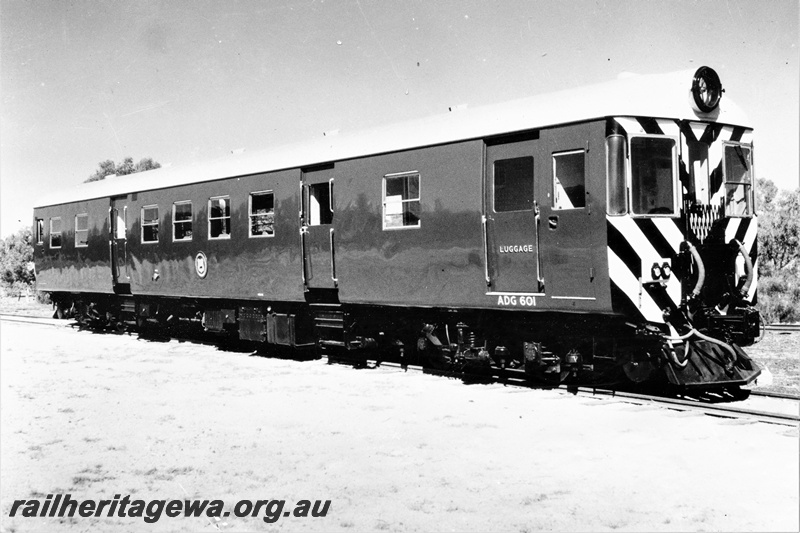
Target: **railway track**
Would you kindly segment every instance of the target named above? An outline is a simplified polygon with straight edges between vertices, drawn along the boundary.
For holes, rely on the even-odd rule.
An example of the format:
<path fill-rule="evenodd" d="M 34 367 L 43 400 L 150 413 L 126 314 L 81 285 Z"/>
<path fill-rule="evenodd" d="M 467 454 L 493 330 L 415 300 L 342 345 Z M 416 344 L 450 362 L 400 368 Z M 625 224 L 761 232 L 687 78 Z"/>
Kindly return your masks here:
<path fill-rule="evenodd" d="M 765 327 L 765 329 L 773 331 L 788 332 L 800 332 L 800 324 L 776 324 L 770 325 Z"/>
<path fill-rule="evenodd" d="M 746 391 L 746 399 L 735 398 L 731 395 L 715 393 L 687 394 L 679 397 L 647 394 L 617 390 L 599 387 L 579 387 L 562 385 L 557 387 L 548 387 L 570 395 L 595 398 L 601 400 L 619 401 L 641 405 L 652 405 L 673 410 L 698 412 L 712 416 L 800 427 L 800 396 L 775 392 L 752 390 Z M 0 320 L 5 321 L 59 327 L 78 327 L 77 322 L 31 316 L 2 314 Z M 495 373 L 491 376 L 480 376 L 485 380 L 510 386 L 532 388 L 518 373 Z M 414 365 L 403 367 L 398 363 L 382 362 L 381 366 L 431 374 L 454 378 L 463 378 L 463 375 L 444 371 L 433 371 Z M 790 331 L 800 331 L 800 326 L 793 327 Z M 377 365 L 376 361 L 369 361 L 369 365 Z"/>

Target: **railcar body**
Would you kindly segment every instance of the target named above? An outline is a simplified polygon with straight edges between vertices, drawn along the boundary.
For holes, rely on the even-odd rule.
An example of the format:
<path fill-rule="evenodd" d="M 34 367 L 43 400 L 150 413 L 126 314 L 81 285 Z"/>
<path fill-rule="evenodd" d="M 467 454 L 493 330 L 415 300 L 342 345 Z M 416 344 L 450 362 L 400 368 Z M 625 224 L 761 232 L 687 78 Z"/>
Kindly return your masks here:
<path fill-rule="evenodd" d="M 378 129 L 359 135 L 327 136 L 313 143 L 253 154 L 242 154 L 201 166 L 164 169 L 88 184 L 45 201 L 34 212 L 38 289 L 49 292 L 60 313 L 72 312 L 89 325 L 167 328 L 186 323 L 253 342 L 315 349 L 339 360 L 394 359 L 439 368 L 481 372 L 512 369 L 543 380 L 605 381 L 623 376 L 636 382 L 662 378 L 679 386 L 726 387 L 750 383 L 761 372 L 740 348 L 758 338 L 756 220 L 753 203 L 752 130 L 738 107 L 724 99 L 717 75 L 705 66 L 696 72 L 630 77 L 605 84 Z"/>

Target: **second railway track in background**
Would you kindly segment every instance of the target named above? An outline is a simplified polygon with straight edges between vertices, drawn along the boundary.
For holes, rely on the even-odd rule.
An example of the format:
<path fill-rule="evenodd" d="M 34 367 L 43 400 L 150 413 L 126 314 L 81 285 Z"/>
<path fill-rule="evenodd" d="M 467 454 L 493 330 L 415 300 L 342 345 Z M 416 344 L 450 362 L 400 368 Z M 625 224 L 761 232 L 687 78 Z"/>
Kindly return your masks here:
<path fill-rule="evenodd" d="M 766 391 L 750 390 L 748 399 L 735 401 L 732 397 L 726 398 L 719 394 L 686 394 L 681 397 L 654 395 L 586 386 L 559 386 L 545 389 L 563 391 L 565 394 L 603 399 L 608 399 L 641 405 L 653 405 L 668 409 L 699 412 L 712 416 L 748 420 L 796 427 L 800 427 L 800 396 Z M 74 321 L 53 319 L 31 316 L 2 314 L 0 318 L 5 321 L 50 326 L 73 326 L 77 325 Z M 494 373 L 489 380 L 487 375 L 482 378 L 494 383 L 518 387 L 537 388 L 518 378 L 498 375 Z M 462 379 L 463 375 L 446 372 L 426 370 L 419 366 L 409 365 L 406 370 Z M 800 325 L 776 325 L 767 328 L 777 331 L 800 331 Z M 399 369 L 404 367 L 397 363 L 382 362 L 380 366 Z M 203 344 L 207 343 L 188 339 L 175 339 Z M 376 361 L 369 361 L 370 365 L 375 365 Z"/>

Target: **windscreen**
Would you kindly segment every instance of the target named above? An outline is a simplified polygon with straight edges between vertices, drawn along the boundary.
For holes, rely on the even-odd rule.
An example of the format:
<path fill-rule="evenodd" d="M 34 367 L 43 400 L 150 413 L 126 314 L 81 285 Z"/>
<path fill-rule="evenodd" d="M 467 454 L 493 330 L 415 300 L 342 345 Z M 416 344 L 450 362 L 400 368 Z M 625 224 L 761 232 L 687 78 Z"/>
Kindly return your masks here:
<path fill-rule="evenodd" d="M 632 137 L 630 141 L 631 176 L 631 201 L 633 213 L 639 215 L 675 215 L 675 171 L 676 143 L 674 139 L 663 137 Z"/>

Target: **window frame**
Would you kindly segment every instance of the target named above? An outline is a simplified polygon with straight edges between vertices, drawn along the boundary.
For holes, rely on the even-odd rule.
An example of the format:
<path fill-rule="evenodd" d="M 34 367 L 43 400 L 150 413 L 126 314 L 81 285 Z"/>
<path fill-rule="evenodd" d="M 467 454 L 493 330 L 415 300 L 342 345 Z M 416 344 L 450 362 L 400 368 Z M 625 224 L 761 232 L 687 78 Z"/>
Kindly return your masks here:
<path fill-rule="evenodd" d="M 89 217 L 88 213 L 80 213 L 75 215 L 74 221 L 75 227 L 75 237 L 74 244 L 75 248 L 84 248 L 88 247 L 89 223 Z M 84 217 L 86 221 L 86 228 L 81 230 L 78 229 L 78 221 L 79 217 Z M 86 236 L 86 242 L 83 244 L 79 244 L 78 236 L 79 232 L 85 232 Z"/>
<path fill-rule="evenodd" d="M 275 237 L 275 197 L 274 190 L 267 190 L 250 192 L 248 196 L 248 238 L 271 238 Z M 252 212 L 253 204 L 253 196 L 266 196 L 271 194 L 272 198 L 272 216 L 273 214 L 272 230 L 272 234 L 264 233 L 266 234 L 255 235 L 252 233 L 254 217 L 263 216 L 270 214 L 255 214 Z"/>
<path fill-rule="evenodd" d="M 682 186 L 680 182 L 679 165 L 679 158 L 680 140 L 677 136 L 662 134 L 650 134 L 640 133 L 628 135 L 627 158 L 626 168 L 627 172 L 628 206 L 628 212 L 631 217 L 638 218 L 680 218 L 680 207 L 682 199 Z M 633 184 L 633 140 L 637 138 L 659 138 L 673 140 L 672 155 L 672 170 L 673 198 L 672 213 L 656 214 L 642 214 L 634 212 L 633 207 L 633 199 L 634 195 Z"/>
<path fill-rule="evenodd" d="M 722 146 L 722 157 L 723 177 L 722 186 L 724 191 L 722 196 L 724 216 L 730 218 L 752 218 L 755 213 L 755 203 L 754 186 L 755 177 L 753 159 L 753 144 L 733 141 L 723 141 Z M 750 182 L 734 181 L 728 180 L 728 174 L 726 150 L 729 147 L 737 147 L 746 147 L 749 151 L 749 166 Z M 728 199 L 728 184 L 740 185 L 744 185 L 748 199 L 749 212 L 742 214 L 735 214 L 729 213 L 728 208 L 729 204 Z"/>
<path fill-rule="evenodd" d="M 194 232 L 194 213 L 191 200 L 185 200 L 183 201 L 179 201 L 173 202 L 172 209 L 172 242 L 189 242 L 193 240 Z M 185 223 L 187 222 L 191 223 L 191 230 L 192 234 L 187 238 L 176 239 L 175 234 L 176 224 Z M 176 218 L 177 205 L 186 205 L 187 203 L 190 207 L 191 213 L 190 219 L 186 220 L 177 221 Z"/>
<path fill-rule="evenodd" d="M 585 209 L 586 205 L 586 148 L 580 148 L 555 152 L 551 153 L 552 170 L 552 177 L 551 181 L 552 191 L 552 203 L 551 207 L 553 211 L 559 211 Z M 556 158 L 576 154 L 583 154 L 583 186 L 584 190 L 582 198 L 583 202 L 583 205 L 576 207 L 560 207 L 556 205 L 557 192 L 556 185 L 556 181 L 557 177 L 556 172 Z M 565 194 L 569 197 L 569 196 L 562 185 Z"/>
<path fill-rule="evenodd" d="M 62 217 L 50 217 L 49 224 L 48 242 L 50 249 L 58 249 L 62 248 L 63 244 L 63 227 L 57 232 L 59 237 L 59 242 L 58 246 L 53 245 L 53 233 L 54 235 L 53 226 L 53 222 L 57 220 L 61 226 L 62 222 Z"/>
<path fill-rule="evenodd" d="M 231 239 L 232 229 L 232 217 L 233 211 L 229 195 L 220 195 L 218 196 L 210 197 L 207 204 L 208 208 L 207 225 L 207 235 L 209 240 L 227 240 Z M 225 200 L 227 203 L 228 216 L 212 217 L 212 202 L 216 200 Z M 211 227 L 213 221 L 223 221 L 227 219 L 227 233 L 222 233 L 217 236 L 212 236 Z"/>
<path fill-rule="evenodd" d="M 422 185 L 421 173 L 418 170 L 386 174 L 382 178 L 382 214 L 381 218 L 382 224 L 382 231 L 398 231 L 416 229 L 421 229 L 421 207 Z M 418 204 L 420 216 L 418 216 L 416 225 L 405 225 L 393 227 L 387 227 L 386 222 L 386 211 L 387 203 L 386 198 L 387 180 L 413 177 L 417 178 L 417 198 L 402 199 L 400 202 L 401 208 L 404 203 L 416 202 Z M 404 209 L 401 213 L 405 213 Z"/>
<path fill-rule="evenodd" d="M 140 244 L 158 244 L 160 237 L 160 216 L 158 203 L 151 205 L 146 205 L 141 207 L 140 216 Z M 145 227 L 156 227 L 156 240 L 144 240 L 145 232 Z M 156 216 L 155 223 L 146 223 L 145 212 L 148 209 L 156 209 Z"/>

